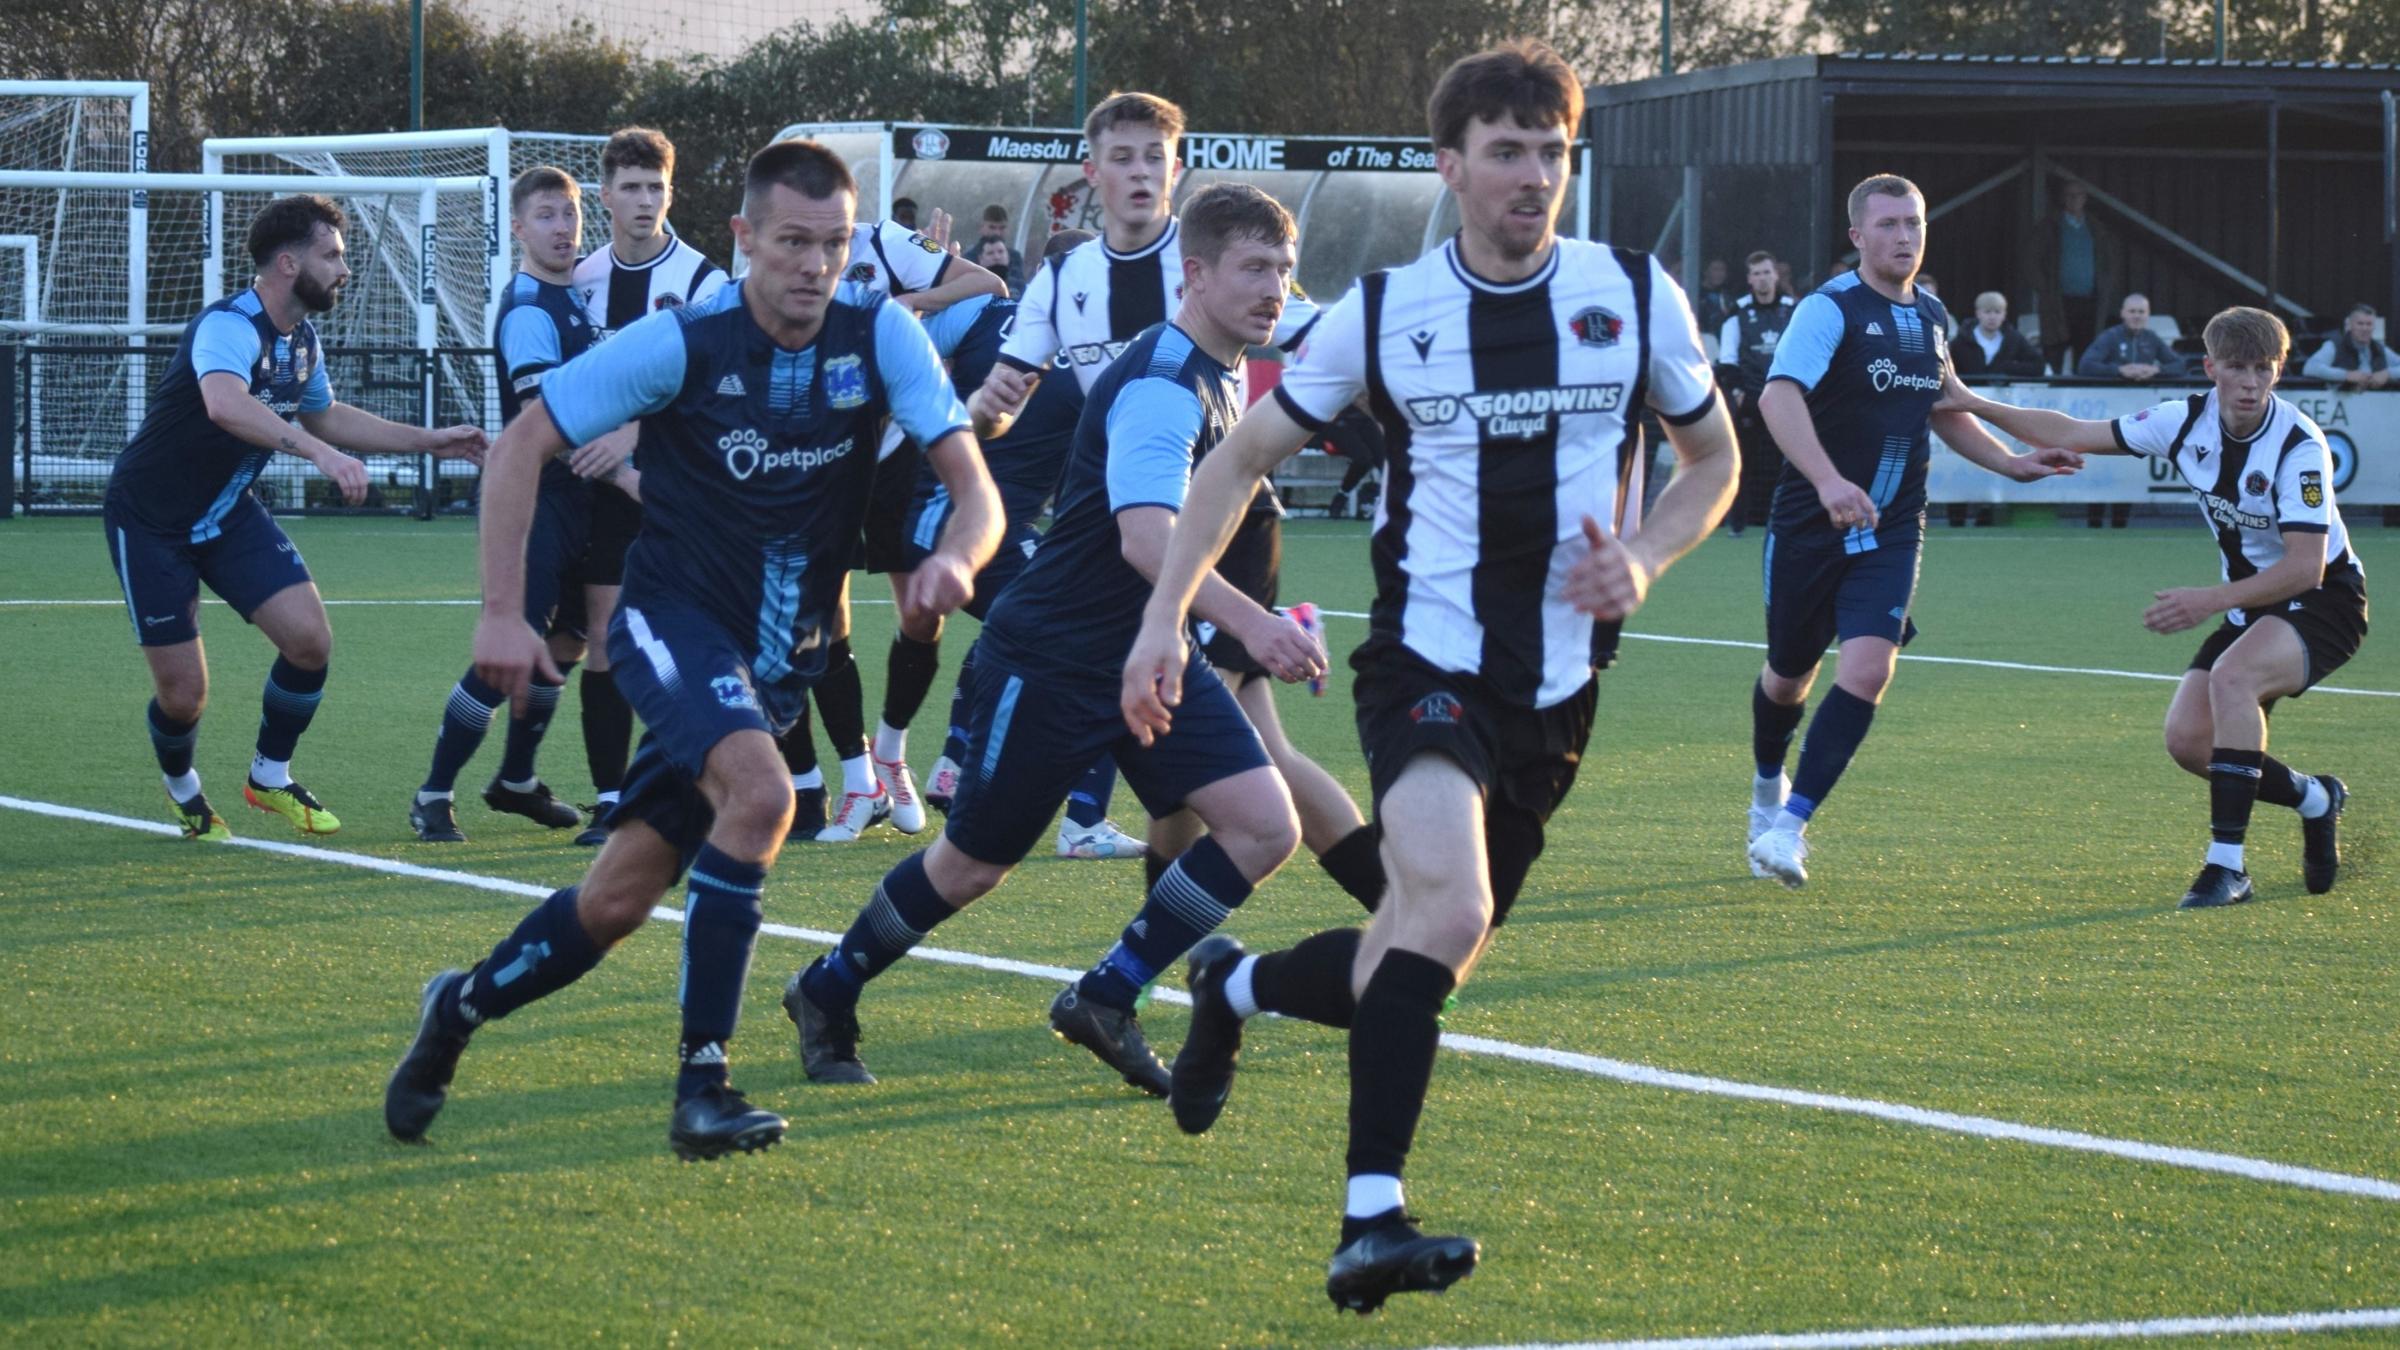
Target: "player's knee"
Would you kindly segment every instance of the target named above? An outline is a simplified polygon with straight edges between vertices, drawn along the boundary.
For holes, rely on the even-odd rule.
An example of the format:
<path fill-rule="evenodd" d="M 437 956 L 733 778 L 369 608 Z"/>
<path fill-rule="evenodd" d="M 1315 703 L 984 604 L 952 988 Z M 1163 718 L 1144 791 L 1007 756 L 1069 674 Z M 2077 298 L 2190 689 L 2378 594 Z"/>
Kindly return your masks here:
<path fill-rule="evenodd" d="M 1296 812 L 1287 797 L 1280 802 L 1279 809 L 1261 809 L 1254 818 L 1241 822 L 1237 829 L 1228 832 L 1219 841 L 1239 869 L 1255 883 L 1276 870 L 1297 851 L 1301 840 L 1301 831 Z"/>
<path fill-rule="evenodd" d="M 582 662 L 588 645 L 584 639 L 570 632 L 551 633 L 547 639 L 548 651 L 553 661 L 562 665 Z"/>
<path fill-rule="evenodd" d="M 1489 931 L 1494 911 L 1488 895 L 1452 894 L 1437 904 L 1426 906 L 1403 944 L 1418 949 L 1425 955 L 1457 965 L 1472 957 Z"/>
<path fill-rule="evenodd" d="M 2244 704 L 2255 705 L 2260 702 L 2260 681 L 2256 674 L 2237 663 L 2220 661 L 2210 672 L 2208 681 L 2212 705 L 2238 707 Z"/>
<path fill-rule="evenodd" d="M 717 806 L 717 828 L 732 837 L 727 841 L 740 843 L 744 852 L 770 851 L 783 840 L 791 824 L 795 801 L 788 780 L 779 775 L 771 778 L 747 779 L 726 794 L 726 800 Z"/>
<path fill-rule="evenodd" d="M 2187 771 L 2200 776 L 2207 775 L 2213 736 L 2207 729 L 2171 724 L 2165 730 L 2165 747 L 2173 762 Z"/>
<path fill-rule="evenodd" d="M 609 877 L 596 868 L 577 893 L 577 914 L 587 932 L 598 943 L 606 947 L 622 940 L 641 927 L 664 892 L 664 888 L 648 886 L 629 876 Z"/>
<path fill-rule="evenodd" d="M 277 645 L 279 653 L 293 665 L 308 670 L 323 669 L 329 664 L 333 643 L 330 627 L 320 626 L 290 636 Z"/>
<path fill-rule="evenodd" d="M 155 699 L 163 714 L 175 721 L 184 723 L 197 722 L 205 709 L 207 698 L 207 682 L 204 672 L 196 675 L 163 681 L 156 686 Z"/>

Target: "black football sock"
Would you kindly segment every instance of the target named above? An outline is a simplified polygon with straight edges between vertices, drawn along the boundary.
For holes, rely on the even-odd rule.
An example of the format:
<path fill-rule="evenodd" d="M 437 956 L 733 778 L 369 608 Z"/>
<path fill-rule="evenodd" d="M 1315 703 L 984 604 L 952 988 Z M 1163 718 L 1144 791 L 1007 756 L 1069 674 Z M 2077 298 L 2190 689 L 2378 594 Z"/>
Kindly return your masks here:
<path fill-rule="evenodd" d="M 1396 948 L 1386 951 L 1367 984 L 1350 1032 L 1349 1062 L 1351 1085 L 1348 1174 L 1401 1177 L 1430 1083 L 1439 1037 L 1439 1016 L 1457 981 L 1449 966 L 1415 952 Z"/>
<path fill-rule="evenodd" d="M 614 681 L 611 672 L 585 668 L 579 684 L 581 722 L 590 777 L 603 802 L 613 803 L 622 787 L 632 746 L 633 712 Z"/>
<path fill-rule="evenodd" d="M 2260 763 L 2260 777 L 2256 797 L 2259 801 L 2296 810 L 2300 808 L 2305 800 L 2309 779 L 2271 756 L 2263 756 Z"/>
<path fill-rule="evenodd" d="M 925 701 L 939 668 L 940 646 L 938 642 L 922 642 L 899 633 L 893 639 L 888 660 L 886 695 L 882 718 L 885 725 L 897 729 L 906 729 Z"/>
<path fill-rule="evenodd" d="M 328 674 L 326 666 L 312 670 L 301 668 L 279 654 L 271 668 L 262 693 L 262 717 L 256 745 L 258 759 L 273 762 L 288 762 L 293 756 L 298 738 L 309 727 L 320 702 Z"/>
<path fill-rule="evenodd" d="M 1118 941 L 1078 983 L 1079 993 L 1107 1007 L 1130 1012 L 1141 989 L 1192 947 L 1215 930 L 1251 894 L 1251 884 L 1211 835 L 1205 835 L 1172 863 L 1149 889 L 1145 902 Z"/>
<path fill-rule="evenodd" d="M 1106 818 L 1117 776 L 1117 768 L 1112 755 L 1104 753 L 1099 756 L 1070 793 L 1066 806 L 1066 817 L 1071 823 L 1086 829 L 1099 825 Z M 1157 878 L 1155 872 L 1148 877 L 1153 885 Z"/>
<path fill-rule="evenodd" d="M 2213 747 L 2209 767 L 2212 843 L 2207 860 L 2237 871 L 2244 870 L 2242 850 L 2253 805 L 2261 790 L 2263 751 Z"/>
<path fill-rule="evenodd" d="M 525 711 L 511 716 L 504 742 L 504 753 L 498 777 L 505 784 L 523 784 L 537 780 L 535 760 L 564 691 L 564 680 L 573 667 L 570 662 L 562 671 L 560 682 L 555 684 L 536 679 L 529 683 Z"/>
<path fill-rule="evenodd" d="M 453 792 L 457 778 L 485 738 L 492 717 L 507 700 L 503 693 L 484 682 L 471 667 L 455 684 L 446 705 L 428 774 L 419 793 L 440 796 Z"/>
<path fill-rule="evenodd" d="M 814 738 L 812 719 L 804 699 L 795 720 L 779 741 L 779 748 L 788 771 L 795 780 L 803 780 L 819 772 L 819 759 Z"/>
<path fill-rule="evenodd" d="M 1790 743 L 1805 712 L 1805 701 L 1788 705 L 1780 704 L 1768 697 L 1761 682 L 1753 686 L 1753 748 L 1757 774 L 1762 778 L 1774 778 L 1781 772 L 1787 759 Z"/>
<path fill-rule="evenodd" d="M 170 778 L 179 779 L 192 771 L 198 721 L 178 722 L 166 716 L 154 698 L 146 709 L 146 719 L 156 758 L 163 774 Z"/>
<path fill-rule="evenodd" d="M 1356 927 L 1319 932 L 1290 948 L 1258 956 L 1251 973 L 1251 996 L 1258 1009 L 1337 1028 L 1351 1028 L 1357 1011 L 1352 985 L 1353 971 L 1364 931 Z"/>
<path fill-rule="evenodd" d="M 1369 821 L 1340 839 L 1319 858 L 1320 866 L 1371 915 L 1377 910 L 1386 887 L 1386 878 L 1380 854 L 1380 826 Z"/>
<path fill-rule="evenodd" d="M 863 685 L 848 639 L 832 643 L 828 650 L 826 672 L 815 687 L 815 703 L 829 741 L 839 759 L 846 761 L 857 759 L 867 754 Z"/>

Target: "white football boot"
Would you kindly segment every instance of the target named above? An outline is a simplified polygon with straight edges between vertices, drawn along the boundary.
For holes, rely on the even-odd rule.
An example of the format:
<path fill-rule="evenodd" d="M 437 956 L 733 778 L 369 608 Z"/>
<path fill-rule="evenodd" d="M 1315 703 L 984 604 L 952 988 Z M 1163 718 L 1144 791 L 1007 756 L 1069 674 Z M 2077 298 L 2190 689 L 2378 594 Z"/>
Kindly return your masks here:
<path fill-rule="evenodd" d="M 1068 820 L 1062 820 L 1056 848 L 1058 857 L 1075 859 L 1102 860 L 1140 858 L 1147 852 L 1144 842 L 1125 833 L 1109 820 L 1104 819 L 1091 827 L 1079 826 Z"/>
<path fill-rule="evenodd" d="M 1753 865 L 1763 875 L 1773 876 L 1788 888 L 1797 889 L 1805 885 L 1808 879 L 1804 863 L 1808 850 L 1804 835 L 1799 830 L 1788 828 L 1769 828 L 1750 844 L 1748 855 Z"/>
<path fill-rule="evenodd" d="M 869 754 L 876 782 L 889 801 L 889 819 L 893 828 L 904 834 L 913 835 L 922 831 L 926 823 L 925 808 L 905 760 L 887 761 Z"/>

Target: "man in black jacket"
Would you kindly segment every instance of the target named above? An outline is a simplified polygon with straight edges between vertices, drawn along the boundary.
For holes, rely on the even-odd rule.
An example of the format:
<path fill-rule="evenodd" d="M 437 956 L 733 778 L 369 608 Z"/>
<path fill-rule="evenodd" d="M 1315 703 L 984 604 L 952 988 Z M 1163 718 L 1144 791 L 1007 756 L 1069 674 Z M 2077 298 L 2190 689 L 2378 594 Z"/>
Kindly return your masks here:
<path fill-rule="evenodd" d="M 2007 301 L 1999 292 L 1987 291 L 1975 297 L 1976 326 L 1958 336 L 1950 345 L 1953 369 L 1963 379 L 2040 378 L 2046 370 L 2040 354 L 2022 334 L 2007 326 Z"/>
<path fill-rule="evenodd" d="M 1776 258 L 1764 250 L 1752 253 L 1746 261 L 1747 293 L 1731 308 L 1718 331 L 1718 382 L 1733 413 L 1741 455 L 1740 492 L 1726 518 L 1732 533 L 1739 535 L 1748 524 L 1766 524 L 1769 501 L 1782 467 L 1782 457 L 1756 408 L 1779 342 L 1797 302 L 1781 292 L 1781 276 Z"/>

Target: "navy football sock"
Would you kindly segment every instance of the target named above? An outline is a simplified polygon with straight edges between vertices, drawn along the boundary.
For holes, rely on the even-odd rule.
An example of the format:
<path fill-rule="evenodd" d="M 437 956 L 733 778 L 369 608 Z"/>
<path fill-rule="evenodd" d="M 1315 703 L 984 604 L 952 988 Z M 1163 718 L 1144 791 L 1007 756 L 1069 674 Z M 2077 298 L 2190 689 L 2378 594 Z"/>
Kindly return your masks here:
<path fill-rule="evenodd" d="M 1346 928 L 1317 933 L 1288 949 L 1261 955 L 1252 969 L 1252 995 L 1258 1009 L 1338 1028 L 1351 1027 L 1358 1007 L 1352 991 L 1353 970 L 1363 936 L 1362 929 Z"/>
<path fill-rule="evenodd" d="M 938 894 L 927 876 L 922 850 L 894 866 L 882 880 L 869 904 L 861 911 L 836 947 L 803 974 L 804 993 L 821 1007 L 840 1008 L 854 1005 L 865 984 L 895 963 L 956 911 Z"/>
<path fill-rule="evenodd" d="M 867 754 L 863 685 L 848 639 L 841 639 L 828 648 L 826 672 L 815 686 L 815 704 L 829 740 L 839 759 L 851 760 Z"/>
<path fill-rule="evenodd" d="M 478 749 L 498 708 L 507 700 L 504 694 L 487 684 L 471 668 L 456 682 L 447 702 L 429 770 L 420 792 L 438 794 L 451 794 L 460 773 Z"/>
<path fill-rule="evenodd" d="M 268 761 L 283 762 L 292 759 L 297 741 L 313 719 L 327 679 L 327 668 L 302 669 L 279 654 L 270 671 L 262 693 L 262 716 L 256 744 L 257 756 Z"/>
<path fill-rule="evenodd" d="M 1320 866 L 1371 915 L 1377 910 L 1386 887 L 1386 876 L 1380 855 L 1380 826 L 1369 821 L 1346 835 L 1319 857 Z"/>
<path fill-rule="evenodd" d="M 1117 770 L 1112 756 L 1103 753 L 1092 765 L 1070 793 L 1066 806 L 1066 818 L 1079 827 L 1088 828 L 1098 825 L 1106 818 L 1116 779 Z"/>
<path fill-rule="evenodd" d="M 448 1005 L 438 1010 L 452 1030 L 461 1030 L 504 1017 L 523 1006 L 571 984 L 597 965 L 606 950 L 592 940 L 576 912 L 578 888 L 571 886 L 554 893 L 528 914 L 510 935 L 495 946 L 469 979 L 460 983 Z"/>
<path fill-rule="evenodd" d="M 923 705 L 939 668 L 940 646 L 938 642 L 923 642 L 896 633 L 891 646 L 887 667 L 887 687 L 882 719 L 888 727 L 905 730 Z"/>
<path fill-rule="evenodd" d="M 1081 995 L 1108 1007 L 1130 1011 L 1139 993 L 1155 976 L 1213 931 L 1251 894 L 1251 884 L 1211 835 L 1205 835 L 1168 868 L 1149 892 L 1145 903 L 1110 951 L 1078 981 Z"/>
<path fill-rule="evenodd" d="M 511 715 L 499 777 L 503 783 L 523 783 L 536 779 L 535 758 L 564 690 L 563 680 L 566 670 L 562 669 L 562 683 L 550 684 L 537 679 L 529 683 L 525 712 Z"/>
<path fill-rule="evenodd" d="M 1348 1044 L 1351 1087 L 1347 1173 L 1401 1177 L 1428 1089 L 1438 1046 L 1440 1014 L 1456 983 L 1451 968 L 1422 954 L 1396 948 L 1384 952 L 1359 1001 Z"/>
<path fill-rule="evenodd" d="M 760 896 L 766 871 L 764 864 L 736 859 L 704 843 L 689 867 L 680 1001 L 683 1013 L 677 1095 L 679 1100 L 709 1085 L 727 1082 L 726 1049 L 737 1027 L 741 998 L 763 916 Z"/>
<path fill-rule="evenodd" d="M 1757 773 L 1760 778 L 1772 778 L 1781 772 L 1787 758 L 1790 743 L 1805 712 L 1805 701 L 1788 705 L 1777 703 L 1766 695 L 1762 682 L 1753 685 L 1753 747 Z"/>
<path fill-rule="evenodd" d="M 942 754 L 964 769 L 969 757 L 966 723 L 972 707 L 969 693 L 973 676 L 977 644 L 971 643 L 962 657 L 951 695 L 947 732 Z"/>
<path fill-rule="evenodd" d="M 1810 726 L 1785 810 L 1805 822 L 1834 787 L 1867 734 L 1878 706 L 1837 686 L 1823 700 Z"/>
<path fill-rule="evenodd" d="M 605 800 L 612 801 L 623 785 L 632 746 L 633 711 L 608 671 L 586 668 L 579 683 L 580 715 L 589 772 L 595 788 Z"/>
<path fill-rule="evenodd" d="M 146 719 L 156 758 L 163 773 L 171 778 L 181 778 L 192 770 L 198 721 L 177 722 L 165 715 L 154 698 L 148 705 Z"/>

